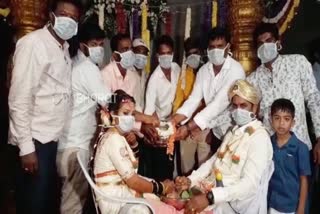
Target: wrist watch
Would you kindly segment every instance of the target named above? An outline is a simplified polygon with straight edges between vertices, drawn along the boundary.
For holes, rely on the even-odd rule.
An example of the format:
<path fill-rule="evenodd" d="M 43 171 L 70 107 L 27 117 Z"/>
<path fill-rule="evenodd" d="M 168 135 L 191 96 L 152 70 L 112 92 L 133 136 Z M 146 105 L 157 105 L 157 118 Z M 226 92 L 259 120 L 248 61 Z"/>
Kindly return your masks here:
<path fill-rule="evenodd" d="M 213 205 L 214 203 L 214 196 L 212 192 L 213 191 L 209 191 L 206 195 L 206 197 L 209 203 L 209 205 Z"/>

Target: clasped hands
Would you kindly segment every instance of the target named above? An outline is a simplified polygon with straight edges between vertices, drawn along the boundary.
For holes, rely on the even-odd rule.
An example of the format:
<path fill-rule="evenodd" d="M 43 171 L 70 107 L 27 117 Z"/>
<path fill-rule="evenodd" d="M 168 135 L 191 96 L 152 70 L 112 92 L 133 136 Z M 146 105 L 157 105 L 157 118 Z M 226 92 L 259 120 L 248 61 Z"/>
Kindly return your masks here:
<path fill-rule="evenodd" d="M 202 212 L 205 208 L 209 206 L 209 203 L 207 199 L 206 194 L 203 193 L 198 195 L 194 196 L 186 203 L 184 213 L 187 214 L 193 214 Z M 191 187 L 191 181 L 190 179 L 186 177 L 182 177 L 178 176 L 175 180 L 174 182 L 169 180 L 164 181 L 165 191 L 166 194 L 169 194 L 175 191 L 180 192 L 180 193 L 185 190 L 189 190 Z"/>
<path fill-rule="evenodd" d="M 145 137 L 150 144 L 156 144 L 153 142 L 159 142 L 160 138 L 156 129 L 156 127 L 158 127 L 160 123 L 158 118 L 154 116 L 150 116 L 149 121 L 142 124 L 141 131 L 145 136 Z M 176 127 L 175 138 L 176 141 L 183 140 L 187 138 L 189 135 L 192 139 L 193 136 L 197 136 L 201 131 L 201 129 L 197 127 L 198 128 L 189 128 L 188 125 L 184 125 L 180 126 L 178 125 L 180 120 L 179 117 L 174 115 L 170 120 L 171 123 Z"/>

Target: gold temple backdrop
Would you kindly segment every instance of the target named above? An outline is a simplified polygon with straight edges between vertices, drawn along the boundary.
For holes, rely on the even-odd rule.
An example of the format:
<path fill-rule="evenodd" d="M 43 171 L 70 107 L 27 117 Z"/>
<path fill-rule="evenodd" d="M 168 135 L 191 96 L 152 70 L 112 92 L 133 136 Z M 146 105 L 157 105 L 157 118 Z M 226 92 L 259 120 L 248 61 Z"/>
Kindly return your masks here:
<path fill-rule="evenodd" d="M 12 13 L 13 20 L 12 21 L 13 26 L 17 29 L 17 33 L 16 38 L 18 39 L 22 37 L 24 35 L 30 32 L 40 28 L 43 27 L 47 20 L 48 12 L 48 0 L 11 0 L 10 5 Z"/>

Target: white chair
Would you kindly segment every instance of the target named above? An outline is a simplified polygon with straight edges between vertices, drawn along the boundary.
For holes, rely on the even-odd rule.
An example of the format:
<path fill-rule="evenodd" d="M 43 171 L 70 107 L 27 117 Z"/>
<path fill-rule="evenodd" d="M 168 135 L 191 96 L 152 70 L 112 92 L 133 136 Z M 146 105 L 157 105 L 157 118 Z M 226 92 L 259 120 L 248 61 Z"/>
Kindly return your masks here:
<path fill-rule="evenodd" d="M 96 194 L 100 196 L 103 200 L 114 203 L 124 203 L 127 205 L 142 205 L 148 208 L 149 208 L 151 214 L 155 214 L 154 210 L 149 203 L 145 202 L 147 201 L 143 199 L 133 198 L 125 198 L 111 197 L 107 195 L 106 195 L 101 191 L 99 190 L 93 181 L 88 171 L 86 161 L 86 157 L 84 153 L 82 152 L 78 152 L 77 155 L 77 159 L 82 170 L 90 186 L 91 186 L 92 192 L 93 197 L 97 213 L 101 213 L 99 211 L 98 204 L 96 200 Z"/>

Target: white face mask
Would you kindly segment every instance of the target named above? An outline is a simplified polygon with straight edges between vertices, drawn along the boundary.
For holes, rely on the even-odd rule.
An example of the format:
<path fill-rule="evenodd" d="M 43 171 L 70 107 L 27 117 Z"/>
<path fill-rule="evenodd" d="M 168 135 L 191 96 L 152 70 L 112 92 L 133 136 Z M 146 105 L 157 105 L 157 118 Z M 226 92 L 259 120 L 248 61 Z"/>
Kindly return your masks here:
<path fill-rule="evenodd" d="M 251 112 L 244 109 L 238 108 L 234 110 L 233 111 L 231 115 L 233 119 L 236 123 L 237 125 L 242 126 L 247 124 L 253 120 L 255 119 L 255 115 Z"/>
<path fill-rule="evenodd" d="M 145 67 L 147 63 L 147 56 L 146 56 L 142 54 L 135 54 L 135 61 L 134 65 L 137 69 L 141 69 L 145 68 Z"/>
<path fill-rule="evenodd" d="M 206 51 L 208 52 L 208 55 L 209 61 L 215 65 L 220 65 L 224 63 L 225 59 L 226 59 L 224 55 L 225 55 L 225 51 L 228 46 L 228 44 L 224 49 L 216 48 Z"/>
<path fill-rule="evenodd" d="M 163 55 L 160 55 L 158 59 L 159 61 L 160 67 L 161 67 L 165 69 L 167 69 L 171 68 L 171 64 L 173 60 L 173 55 L 167 54 Z"/>
<path fill-rule="evenodd" d="M 71 38 L 77 34 L 78 28 L 78 23 L 71 18 L 63 16 L 58 17 L 53 14 L 55 13 L 51 13 L 54 15 L 55 19 L 53 27 L 53 29 L 55 32 L 61 39 L 66 40 L 67 40 Z"/>
<path fill-rule="evenodd" d="M 200 63 L 201 56 L 197 54 L 192 54 L 188 56 L 186 60 L 186 64 L 190 66 L 191 68 L 195 69 L 199 67 Z"/>
<path fill-rule="evenodd" d="M 118 119 L 118 125 L 115 126 L 120 129 L 121 132 L 126 133 L 130 132 L 133 128 L 134 126 L 135 120 L 134 116 L 130 115 L 119 115 L 121 116 L 116 115 L 112 115 L 113 118 L 117 117 Z"/>
<path fill-rule="evenodd" d="M 265 43 L 260 46 L 257 51 L 257 55 L 259 59 L 260 59 L 262 63 L 266 63 L 271 61 L 277 57 L 278 53 L 277 47 L 277 43 L 270 42 L 272 43 Z"/>
<path fill-rule="evenodd" d="M 95 64 L 100 65 L 102 64 L 104 56 L 104 48 L 100 46 L 92 47 L 85 46 L 88 48 L 89 56 L 89 57 Z"/>
<path fill-rule="evenodd" d="M 126 69 L 128 69 L 132 67 L 134 65 L 135 61 L 135 56 L 133 52 L 131 51 L 133 50 L 128 50 L 128 51 L 121 53 L 117 51 L 114 52 L 118 54 L 119 54 L 121 58 L 120 62 L 119 62 L 122 67 Z"/>

